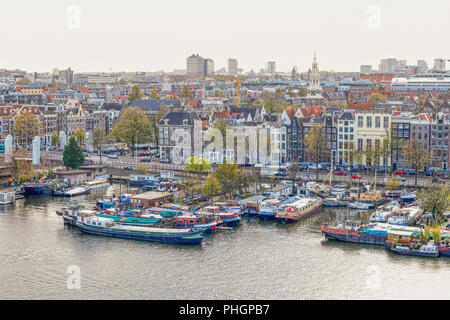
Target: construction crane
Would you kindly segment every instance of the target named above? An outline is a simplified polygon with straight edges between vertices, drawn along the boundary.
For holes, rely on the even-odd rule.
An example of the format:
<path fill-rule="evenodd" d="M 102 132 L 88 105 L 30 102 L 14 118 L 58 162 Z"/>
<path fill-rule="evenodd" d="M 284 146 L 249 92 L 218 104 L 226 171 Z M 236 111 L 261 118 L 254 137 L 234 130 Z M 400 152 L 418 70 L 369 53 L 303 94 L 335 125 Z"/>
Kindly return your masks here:
<path fill-rule="evenodd" d="M 238 74 L 237 78 L 230 76 L 229 77 L 213 76 L 214 80 L 231 81 L 235 81 L 236 95 L 236 107 L 239 108 L 240 106 L 240 90 L 241 84 L 240 77 Z"/>

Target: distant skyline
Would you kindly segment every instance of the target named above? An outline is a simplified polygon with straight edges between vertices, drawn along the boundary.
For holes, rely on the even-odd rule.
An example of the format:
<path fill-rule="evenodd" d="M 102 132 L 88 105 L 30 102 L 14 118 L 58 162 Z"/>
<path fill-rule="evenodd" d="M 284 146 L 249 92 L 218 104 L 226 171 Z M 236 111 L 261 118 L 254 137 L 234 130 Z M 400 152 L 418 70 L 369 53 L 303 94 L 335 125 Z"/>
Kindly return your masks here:
<path fill-rule="evenodd" d="M 358 72 L 360 65 L 371 65 L 377 70 L 380 59 L 387 58 L 405 59 L 410 66 L 423 58 L 432 67 L 434 58 L 450 59 L 450 44 L 447 38 L 450 30 L 450 0 L 434 0 L 426 3 L 416 0 L 347 0 L 339 2 L 331 0 L 302 2 L 290 0 L 280 0 L 276 2 L 265 0 L 228 1 L 200 0 L 189 1 L 175 0 L 130 1 L 116 3 L 104 0 L 85 0 L 33 1 L 17 0 L 3 3 L 0 24 L 2 47 L 0 51 L 0 68 L 25 70 L 29 72 L 51 72 L 54 68 L 65 69 L 70 67 L 76 72 L 167 71 L 186 68 L 186 58 L 194 53 L 214 60 L 216 70 L 227 67 L 227 58 L 237 58 L 240 68 L 257 72 L 266 66 L 267 61 L 276 61 L 276 71 L 289 72 L 295 65 L 300 73 L 308 71 L 316 51 L 320 70 L 351 71 Z"/>

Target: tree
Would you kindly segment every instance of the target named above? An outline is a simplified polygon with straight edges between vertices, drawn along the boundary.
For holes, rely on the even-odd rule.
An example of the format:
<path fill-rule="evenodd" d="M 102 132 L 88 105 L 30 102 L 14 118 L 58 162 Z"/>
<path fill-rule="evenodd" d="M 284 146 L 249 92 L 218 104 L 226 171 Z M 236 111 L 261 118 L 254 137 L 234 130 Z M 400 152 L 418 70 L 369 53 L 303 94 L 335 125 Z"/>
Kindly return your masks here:
<path fill-rule="evenodd" d="M 150 98 L 153 99 L 160 99 L 160 95 L 158 93 L 154 87 L 150 94 Z"/>
<path fill-rule="evenodd" d="M 31 178 L 35 173 L 34 168 L 33 170 L 32 162 L 27 160 L 16 160 L 16 166 L 15 171 L 13 176 L 13 180 L 17 183 L 21 183 L 32 180 L 31 179 Z"/>
<path fill-rule="evenodd" d="M 227 194 L 231 197 L 233 195 L 238 177 L 241 172 L 236 163 L 224 164 L 219 164 L 215 172 L 215 175 L 221 186 L 223 194 Z"/>
<path fill-rule="evenodd" d="M 215 176 L 213 173 L 209 174 L 201 190 L 203 194 L 211 198 L 212 198 L 221 194 L 222 190 L 222 188 L 218 180 Z"/>
<path fill-rule="evenodd" d="M 307 96 L 307 92 L 306 88 L 301 88 L 299 93 L 300 97 L 304 97 Z"/>
<path fill-rule="evenodd" d="M 27 86 L 31 81 L 31 80 L 27 78 L 23 78 L 19 80 L 16 83 L 16 85 L 21 86 Z"/>
<path fill-rule="evenodd" d="M 51 144 L 55 146 L 57 146 L 59 144 L 60 140 L 59 132 L 57 131 L 53 131 L 51 137 Z"/>
<path fill-rule="evenodd" d="M 209 161 L 202 157 L 190 156 L 192 157 L 187 158 L 184 165 L 184 170 L 190 173 L 196 174 L 197 176 L 201 176 L 203 173 L 211 168 L 211 166 L 209 163 Z"/>
<path fill-rule="evenodd" d="M 169 113 L 169 109 L 168 108 L 165 104 L 161 104 L 155 117 L 152 118 L 150 122 L 151 126 L 152 139 L 156 146 L 157 148 L 159 145 L 159 132 L 158 127 L 159 129 L 159 124 L 164 117 Z"/>
<path fill-rule="evenodd" d="M 318 183 L 319 173 L 319 163 L 325 152 L 327 147 L 327 141 L 322 132 L 323 125 L 319 125 L 311 128 L 304 139 L 304 143 L 308 154 L 316 165 L 316 180 Z"/>
<path fill-rule="evenodd" d="M 415 186 L 417 186 L 418 171 L 424 168 L 428 163 L 432 161 L 432 157 L 430 153 L 427 149 L 425 145 L 418 141 L 413 139 L 409 139 L 409 141 L 402 146 L 403 157 L 408 164 L 415 170 Z"/>
<path fill-rule="evenodd" d="M 387 101 L 386 97 L 380 93 L 372 93 L 369 98 L 367 102 L 374 106 L 379 103 L 383 103 Z"/>
<path fill-rule="evenodd" d="M 151 124 L 149 120 L 145 114 L 140 108 L 134 107 L 127 107 L 123 112 L 119 120 L 114 127 L 110 135 L 115 139 L 119 140 L 126 143 L 131 143 L 132 149 L 137 142 L 144 143 L 150 141 L 151 137 L 150 135 L 151 131 Z"/>
<path fill-rule="evenodd" d="M 294 185 L 295 183 L 295 182 L 300 172 L 300 167 L 298 163 L 296 162 L 292 162 L 289 166 L 287 172 L 288 170 L 288 175 Z"/>
<path fill-rule="evenodd" d="M 193 96 L 193 95 L 188 86 L 183 86 L 182 92 L 181 95 L 182 98 L 192 98 Z"/>
<path fill-rule="evenodd" d="M 66 167 L 67 168 L 78 169 L 78 167 L 85 161 L 83 153 L 76 140 L 74 136 L 69 139 L 69 143 L 65 146 L 63 153 L 63 163 Z"/>
<path fill-rule="evenodd" d="M 134 85 L 131 89 L 131 91 L 128 97 L 128 102 L 130 103 L 136 100 L 138 100 L 142 98 L 143 96 L 141 89 L 142 88 L 138 85 Z"/>
<path fill-rule="evenodd" d="M 103 144 L 106 139 L 106 134 L 103 128 L 101 127 L 95 127 L 92 133 L 92 141 L 94 148 L 98 149 L 100 157 L 100 164 L 102 164 L 102 154 Z"/>
<path fill-rule="evenodd" d="M 15 122 L 15 124 L 12 130 L 14 135 L 18 141 L 20 141 L 26 145 L 30 145 L 32 140 L 35 136 L 39 136 L 41 125 L 38 121 L 37 117 L 31 113 L 25 110 L 20 113 Z"/>
<path fill-rule="evenodd" d="M 86 132 L 81 129 L 77 129 L 74 133 L 74 135 L 78 143 L 79 144 L 83 143 L 85 141 L 86 137 Z"/>
<path fill-rule="evenodd" d="M 264 95 L 264 109 L 268 114 L 270 119 L 272 113 L 278 113 L 282 112 L 284 108 L 283 106 L 283 102 L 282 93 L 278 92 L 273 93 L 271 92 L 265 92 Z"/>
<path fill-rule="evenodd" d="M 448 197 L 450 196 L 450 188 L 444 185 L 445 186 L 432 186 L 424 189 L 419 192 L 417 198 L 420 203 L 421 207 L 427 212 L 433 212 L 433 218 L 439 223 L 444 221 L 443 213 L 449 205 Z"/>
<path fill-rule="evenodd" d="M 376 167 L 379 162 L 380 158 L 384 153 L 382 145 L 375 143 L 375 145 L 374 146 L 370 144 L 365 151 L 366 159 L 370 164 L 373 168 L 374 172 L 374 186 L 376 186 L 376 182 L 377 172 Z"/>
<path fill-rule="evenodd" d="M 386 133 L 384 138 L 383 141 L 383 152 L 385 157 L 390 159 L 391 167 L 392 168 L 394 156 L 396 152 L 400 150 L 403 143 L 403 139 L 402 138 L 394 137 L 392 130 L 386 129 Z"/>

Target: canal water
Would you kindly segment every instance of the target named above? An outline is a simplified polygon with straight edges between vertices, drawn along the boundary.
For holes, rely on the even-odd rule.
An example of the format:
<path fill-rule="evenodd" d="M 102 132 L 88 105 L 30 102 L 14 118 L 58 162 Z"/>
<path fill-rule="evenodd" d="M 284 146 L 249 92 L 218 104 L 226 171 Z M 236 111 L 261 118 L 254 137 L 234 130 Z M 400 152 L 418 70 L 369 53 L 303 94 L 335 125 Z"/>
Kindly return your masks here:
<path fill-rule="evenodd" d="M 220 231 L 207 238 L 202 245 L 193 247 L 178 246 L 119 239 L 83 234 L 73 227 L 64 226 L 62 218 L 56 215 L 55 210 L 67 204 L 69 200 L 60 198 L 19 199 L 15 204 L 0 208 L 0 299 L 397 299 L 422 299 L 450 298 L 450 258 L 422 258 L 398 256 L 380 247 L 325 241 L 320 232 L 321 224 L 326 221 L 352 219 L 358 218 L 358 214 L 341 209 L 323 209 L 314 216 L 300 223 L 286 227 L 254 219 L 242 221 L 241 226 L 232 231 Z M 70 200 L 90 208 L 105 191 L 100 191 Z M 107 191 L 118 194 L 120 188 L 116 184 Z M 79 272 L 79 282 L 72 282 L 74 270 Z M 361 219 L 368 219 L 368 213 L 361 213 Z"/>

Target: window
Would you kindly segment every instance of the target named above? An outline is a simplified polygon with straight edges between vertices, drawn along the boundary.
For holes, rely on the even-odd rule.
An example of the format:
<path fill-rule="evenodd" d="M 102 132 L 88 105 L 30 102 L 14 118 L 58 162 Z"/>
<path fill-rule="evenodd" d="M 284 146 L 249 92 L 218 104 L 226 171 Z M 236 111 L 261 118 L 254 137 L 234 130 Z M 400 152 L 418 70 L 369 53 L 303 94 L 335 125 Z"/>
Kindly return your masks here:
<path fill-rule="evenodd" d="M 388 128 L 389 126 L 389 117 L 384 117 L 384 128 Z"/>
<path fill-rule="evenodd" d="M 372 116 L 368 116 L 367 119 L 367 128 L 372 128 Z"/>
<path fill-rule="evenodd" d="M 358 116 L 358 127 L 361 128 L 363 127 L 363 117 L 362 116 Z"/>
<path fill-rule="evenodd" d="M 380 122 L 380 118 L 381 117 L 377 116 L 375 118 L 375 126 L 376 128 L 380 128 L 381 124 Z"/>

